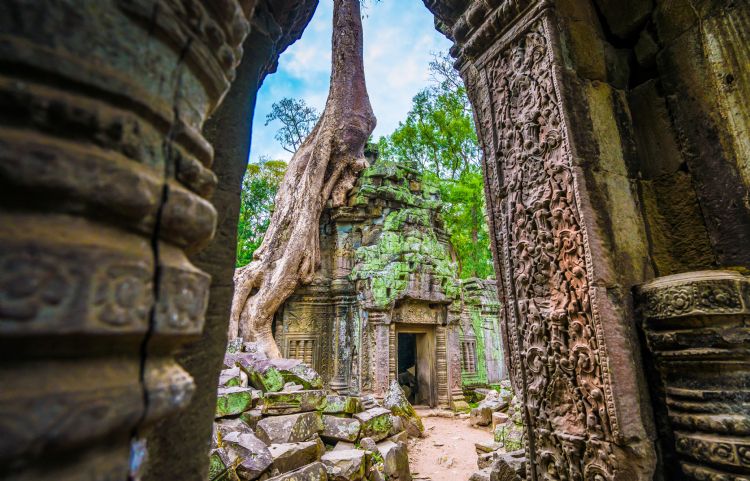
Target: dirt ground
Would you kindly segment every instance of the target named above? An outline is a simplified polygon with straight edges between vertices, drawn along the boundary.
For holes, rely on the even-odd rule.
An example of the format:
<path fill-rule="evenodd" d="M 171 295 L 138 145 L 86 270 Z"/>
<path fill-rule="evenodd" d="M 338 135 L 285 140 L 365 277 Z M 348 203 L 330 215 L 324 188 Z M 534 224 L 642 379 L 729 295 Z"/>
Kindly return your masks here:
<path fill-rule="evenodd" d="M 409 439 L 409 456 L 412 475 L 416 481 L 466 481 L 477 469 L 477 456 L 475 448 L 475 442 L 490 441 L 492 436 L 488 428 L 483 429 L 470 426 L 468 419 L 437 417 L 431 416 L 429 411 L 418 409 L 426 429 L 427 437 L 420 439 Z"/>

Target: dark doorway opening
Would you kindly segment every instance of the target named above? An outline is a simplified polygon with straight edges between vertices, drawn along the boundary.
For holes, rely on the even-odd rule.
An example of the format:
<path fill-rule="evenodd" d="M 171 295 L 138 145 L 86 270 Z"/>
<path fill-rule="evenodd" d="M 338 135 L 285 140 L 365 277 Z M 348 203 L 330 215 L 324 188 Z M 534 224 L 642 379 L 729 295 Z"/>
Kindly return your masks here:
<path fill-rule="evenodd" d="M 410 403 L 415 404 L 418 392 L 417 369 L 417 357 L 416 334 L 398 333 L 398 381 L 405 393 Z"/>

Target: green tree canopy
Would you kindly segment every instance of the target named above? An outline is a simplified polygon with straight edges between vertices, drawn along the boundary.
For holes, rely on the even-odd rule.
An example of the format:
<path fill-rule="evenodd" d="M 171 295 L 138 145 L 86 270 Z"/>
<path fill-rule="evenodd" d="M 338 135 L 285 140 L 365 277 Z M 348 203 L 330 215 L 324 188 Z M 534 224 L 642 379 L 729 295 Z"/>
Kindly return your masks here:
<path fill-rule="evenodd" d="M 485 203 L 480 160 L 480 151 L 471 109 L 465 88 L 447 55 L 435 55 L 430 67 L 434 85 L 417 94 L 413 99 L 412 107 L 406 118 L 391 135 L 380 138 L 378 145 L 380 155 L 386 160 L 411 164 L 420 170 L 426 178 L 439 186 L 445 207 L 443 214 L 446 226 L 458 258 L 461 278 L 474 277 L 486 278 L 494 275 L 485 210 Z"/>
<path fill-rule="evenodd" d="M 252 260 L 253 253 L 261 243 L 269 223 L 279 185 L 283 178 L 287 165 L 284 161 L 262 158 L 256 163 L 249 163 L 242 184 L 240 212 L 238 225 L 237 248 L 237 267 L 244 266 Z"/>

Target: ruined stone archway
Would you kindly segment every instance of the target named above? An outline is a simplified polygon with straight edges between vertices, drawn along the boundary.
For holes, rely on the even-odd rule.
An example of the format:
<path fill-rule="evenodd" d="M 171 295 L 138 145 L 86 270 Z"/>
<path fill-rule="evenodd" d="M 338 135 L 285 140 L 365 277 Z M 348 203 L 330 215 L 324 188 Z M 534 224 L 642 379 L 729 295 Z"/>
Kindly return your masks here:
<path fill-rule="evenodd" d="M 147 427 L 184 405 L 196 386 L 194 401 L 180 418 L 167 418 L 147 441 L 152 456 L 147 478 L 166 472 L 182 479 L 200 479 L 229 304 L 238 186 L 246 158 L 252 94 L 280 52 L 300 34 L 316 2 L 307 0 L 183 2 L 71 0 L 43 6 L 22 0 L 8 0 L 0 6 L 0 331 L 3 357 L 0 385 L 0 472 L 9 479 L 121 479 L 137 461 Z M 529 479 L 648 479 L 657 464 L 647 387 L 657 388 L 673 378 L 644 379 L 631 288 L 653 277 L 719 267 L 748 268 L 748 7 L 745 3 L 700 1 L 697 9 L 669 1 L 425 0 L 439 26 L 456 44 L 453 50 L 471 95 L 485 153 L 487 196 L 512 377 L 527 406 Z M 739 439 L 748 434 L 742 422 L 718 427 L 702 411 L 670 412 L 670 421 L 658 424 L 666 459 L 679 459 L 684 471 L 697 479 L 747 471 Z M 744 286 L 737 295 L 703 296 L 706 275 L 679 279 L 680 289 L 699 294 L 660 296 L 646 315 L 683 318 L 687 313 L 745 316 L 748 301 Z M 212 149 L 200 133 L 206 117 L 225 94 L 244 49 L 238 80 L 206 133 L 217 153 L 211 172 Z M 695 430 L 676 455 L 671 430 Z M 731 457 L 700 454 L 707 438 Z M 218 231 L 210 247 L 188 260 L 210 237 L 218 212 Z M 710 392 L 743 394 L 742 382 L 730 389 L 712 384 Z M 176 355 L 186 341 L 198 341 Z"/>

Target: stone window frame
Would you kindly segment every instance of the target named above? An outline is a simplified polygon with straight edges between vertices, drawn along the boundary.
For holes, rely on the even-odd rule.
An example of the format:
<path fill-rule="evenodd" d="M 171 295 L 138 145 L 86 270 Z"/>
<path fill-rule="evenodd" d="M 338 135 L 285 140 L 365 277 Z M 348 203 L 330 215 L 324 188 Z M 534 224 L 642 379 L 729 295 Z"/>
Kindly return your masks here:
<path fill-rule="evenodd" d="M 477 360 L 476 339 L 465 339 L 461 341 L 461 367 L 465 374 L 477 374 Z"/>

